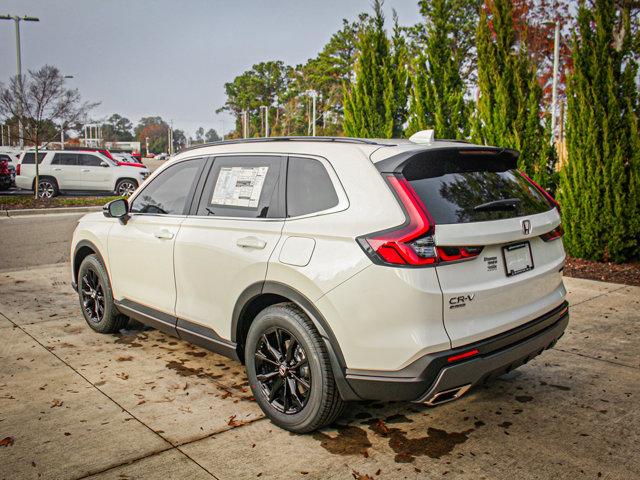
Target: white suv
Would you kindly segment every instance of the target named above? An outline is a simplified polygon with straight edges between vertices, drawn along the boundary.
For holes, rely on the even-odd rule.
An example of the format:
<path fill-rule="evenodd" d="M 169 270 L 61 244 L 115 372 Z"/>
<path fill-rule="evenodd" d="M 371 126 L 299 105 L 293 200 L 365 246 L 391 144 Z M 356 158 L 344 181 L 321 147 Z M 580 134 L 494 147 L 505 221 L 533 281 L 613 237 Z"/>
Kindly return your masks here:
<path fill-rule="evenodd" d="M 82 151 L 46 151 L 38 153 L 39 163 L 39 195 L 43 198 L 51 198 L 65 191 L 102 192 L 112 192 L 118 195 L 127 196 L 131 195 L 150 173 L 148 169 L 129 166 L 119 166 L 98 152 Z M 16 170 L 16 184 L 18 188 L 33 190 L 35 186 L 35 151 L 23 152 Z"/>
<path fill-rule="evenodd" d="M 115 333 L 131 318 L 243 362 L 256 401 L 275 424 L 295 432 L 308 432 L 334 421 L 347 401 L 368 399 L 414 401 L 434 405 L 457 398 L 475 384 L 515 368 L 554 345 L 569 323 L 561 274 L 565 258 L 558 206 L 552 198 L 516 169 L 517 151 L 446 141 L 420 143 L 318 137 L 258 139 L 201 146 L 181 153 L 161 168 L 128 200 L 111 201 L 102 212 L 85 215 L 74 233 L 72 245 L 72 277 L 86 321 L 96 332 Z"/>

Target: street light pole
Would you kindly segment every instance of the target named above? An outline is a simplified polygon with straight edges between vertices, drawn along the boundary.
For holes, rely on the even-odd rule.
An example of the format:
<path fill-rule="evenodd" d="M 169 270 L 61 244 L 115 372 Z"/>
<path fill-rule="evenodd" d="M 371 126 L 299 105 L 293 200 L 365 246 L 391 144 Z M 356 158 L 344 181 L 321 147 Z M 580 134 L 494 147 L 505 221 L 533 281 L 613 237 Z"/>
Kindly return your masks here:
<path fill-rule="evenodd" d="M 241 113 L 242 118 L 243 120 L 242 122 L 243 126 L 243 138 L 247 139 L 247 111 L 245 110 L 244 109 Z"/>
<path fill-rule="evenodd" d="M 7 15 L 0 16 L 0 20 L 13 20 L 15 25 L 16 49 L 16 63 L 20 98 L 18 104 L 18 115 L 19 141 L 20 148 L 24 148 L 24 134 L 22 121 L 21 117 L 22 113 L 23 87 L 21 69 L 21 52 L 20 29 L 20 20 L 39 22 L 37 17 L 24 16 L 22 17 Z"/>

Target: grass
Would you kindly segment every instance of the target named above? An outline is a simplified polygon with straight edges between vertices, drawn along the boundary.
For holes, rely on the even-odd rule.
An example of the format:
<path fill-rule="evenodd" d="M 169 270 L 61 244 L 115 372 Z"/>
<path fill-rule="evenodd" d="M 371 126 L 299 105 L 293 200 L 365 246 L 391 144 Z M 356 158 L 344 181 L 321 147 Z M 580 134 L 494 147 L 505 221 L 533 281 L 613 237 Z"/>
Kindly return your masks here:
<path fill-rule="evenodd" d="M 97 206 L 102 206 L 110 201 L 122 197 L 114 196 L 97 196 L 75 197 L 57 197 L 50 199 L 36 199 L 32 196 L 28 195 L 23 196 L 14 195 L 16 196 L 0 196 L 0 210 L 39 209 L 66 207 Z"/>

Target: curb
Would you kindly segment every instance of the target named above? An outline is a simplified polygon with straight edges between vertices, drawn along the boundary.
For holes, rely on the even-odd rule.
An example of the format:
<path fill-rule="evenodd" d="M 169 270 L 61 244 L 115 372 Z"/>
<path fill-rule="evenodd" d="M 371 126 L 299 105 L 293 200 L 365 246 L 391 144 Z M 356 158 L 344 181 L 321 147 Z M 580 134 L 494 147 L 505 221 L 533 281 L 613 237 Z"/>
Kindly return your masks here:
<path fill-rule="evenodd" d="M 12 217 L 27 216 L 45 214 L 58 214 L 65 213 L 69 214 L 76 213 L 100 211 L 102 210 L 103 206 L 83 206 L 79 207 L 59 207 L 51 208 L 29 209 L 0 210 L 0 217 Z"/>

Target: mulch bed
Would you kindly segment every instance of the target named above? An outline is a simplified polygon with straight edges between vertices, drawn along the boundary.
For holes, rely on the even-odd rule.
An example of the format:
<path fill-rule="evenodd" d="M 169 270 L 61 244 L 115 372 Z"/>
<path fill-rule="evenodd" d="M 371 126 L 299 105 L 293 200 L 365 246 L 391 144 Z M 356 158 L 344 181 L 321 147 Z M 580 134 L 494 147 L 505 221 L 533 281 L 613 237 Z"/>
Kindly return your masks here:
<path fill-rule="evenodd" d="M 0 210 L 42 209 L 50 208 L 63 207 L 96 206 L 101 206 L 118 197 L 112 196 L 65 197 L 55 197 L 51 199 L 36 199 L 31 196 L 15 195 L 17 196 L 0 196 Z"/>
<path fill-rule="evenodd" d="M 629 285 L 640 286 L 640 262 L 633 262 L 620 264 L 592 261 L 569 257 L 567 256 L 564 271 L 563 272 L 565 276 Z"/>

